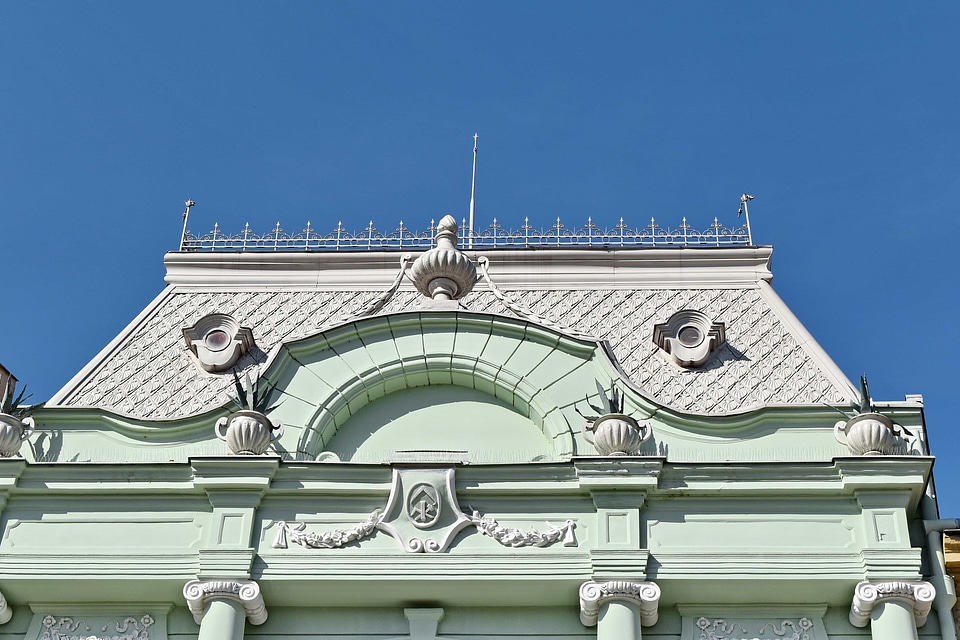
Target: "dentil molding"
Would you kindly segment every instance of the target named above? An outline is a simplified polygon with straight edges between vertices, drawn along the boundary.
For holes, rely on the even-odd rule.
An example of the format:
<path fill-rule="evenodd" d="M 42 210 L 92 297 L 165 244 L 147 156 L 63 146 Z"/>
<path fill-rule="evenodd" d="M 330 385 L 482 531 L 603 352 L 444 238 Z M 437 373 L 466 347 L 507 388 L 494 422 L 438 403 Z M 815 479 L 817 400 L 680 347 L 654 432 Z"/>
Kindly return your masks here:
<path fill-rule="evenodd" d="M 912 607 L 917 628 L 922 627 L 925 623 L 936 594 L 935 588 L 928 582 L 902 582 L 898 581 L 878 582 L 861 581 L 856 587 L 849 616 L 850 623 L 857 627 L 865 627 L 870 621 L 873 608 L 878 604 L 888 601 L 898 601 L 905 602 Z"/>
<path fill-rule="evenodd" d="M 255 581 L 245 580 L 191 580 L 184 586 L 183 593 L 189 609 L 198 625 L 202 622 L 205 606 L 208 601 L 215 599 L 231 600 L 240 603 L 244 608 L 249 622 L 254 625 L 259 625 L 265 622 L 268 614 L 258 585 Z"/>

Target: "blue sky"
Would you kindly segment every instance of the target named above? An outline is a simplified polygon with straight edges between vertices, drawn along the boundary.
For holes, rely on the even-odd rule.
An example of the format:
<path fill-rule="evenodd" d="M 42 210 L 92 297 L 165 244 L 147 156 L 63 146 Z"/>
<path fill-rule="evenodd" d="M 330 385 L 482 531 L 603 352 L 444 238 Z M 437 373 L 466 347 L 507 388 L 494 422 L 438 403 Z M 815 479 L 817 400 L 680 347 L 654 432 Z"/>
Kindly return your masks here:
<path fill-rule="evenodd" d="M 951 411 L 957 394 L 951 376 L 960 355 L 954 331 L 959 311 L 955 263 L 960 135 L 960 4 L 953 2 L 734 3 L 438 2 L 132 3 L 80 2 L 10 3 L 0 11 L 0 200 L 7 307 L 0 318 L 0 359 L 42 400 L 52 395 L 163 289 L 163 253 L 177 248 L 184 199 L 195 199 L 191 230 L 255 228 L 332 229 L 340 219 L 349 228 L 423 227 L 446 214 L 467 215 L 473 132 L 480 132 L 477 223 L 550 225 L 558 215 L 567 226 L 616 223 L 678 225 L 683 217 L 703 228 L 715 218 L 734 226 L 740 192 L 752 192 L 751 220 L 756 242 L 774 245 L 774 287 L 851 380 L 866 371 L 879 401 L 922 392 L 935 453 L 943 515 L 960 517 L 960 438 Z"/>

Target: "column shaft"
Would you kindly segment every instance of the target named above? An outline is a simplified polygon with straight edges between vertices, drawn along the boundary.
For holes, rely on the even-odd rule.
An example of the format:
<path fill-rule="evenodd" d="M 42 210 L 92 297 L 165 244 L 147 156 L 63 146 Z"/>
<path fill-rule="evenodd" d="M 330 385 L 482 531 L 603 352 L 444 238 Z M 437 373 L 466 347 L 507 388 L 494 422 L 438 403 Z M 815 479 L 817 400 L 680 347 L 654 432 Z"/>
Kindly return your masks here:
<path fill-rule="evenodd" d="M 912 606 L 907 602 L 899 600 L 887 600 L 877 604 L 871 613 L 871 635 L 873 640 L 918 640 L 915 617 Z"/>
<path fill-rule="evenodd" d="M 243 640 L 246 617 L 244 606 L 238 601 L 222 598 L 212 598 L 206 605 L 200 627 L 198 640 Z"/>
<path fill-rule="evenodd" d="M 640 610 L 630 602 L 622 600 L 613 600 L 602 605 L 598 618 L 597 631 L 597 640 L 641 640 Z"/>

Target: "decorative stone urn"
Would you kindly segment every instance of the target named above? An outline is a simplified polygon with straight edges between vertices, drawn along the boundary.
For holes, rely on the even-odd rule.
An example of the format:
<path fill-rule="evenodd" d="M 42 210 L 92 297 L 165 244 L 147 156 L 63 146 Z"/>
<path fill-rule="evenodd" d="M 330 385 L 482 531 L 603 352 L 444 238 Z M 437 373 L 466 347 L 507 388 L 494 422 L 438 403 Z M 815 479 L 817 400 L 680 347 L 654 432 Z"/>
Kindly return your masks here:
<path fill-rule="evenodd" d="M 893 455 L 903 443 L 903 429 L 887 417 L 878 413 L 869 412 L 858 415 L 847 421 L 839 421 L 835 424 L 834 433 L 838 442 L 847 446 L 853 455 Z"/>
<path fill-rule="evenodd" d="M 636 455 L 643 443 L 650 439 L 652 435 L 652 429 L 648 422 L 640 423 L 635 419 L 627 415 L 618 413 L 610 413 L 599 417 L 586 427 L 584 434 L 585 439 L 594 446 L 600 455 L 607 456 L 621 456 Z"/>
<path fill-rule="evenodd" d="M 261 412 L 249 410 L 240 410 L 225 418 L 221 418 L 216 422 L 215 432 L 218 438 L 226 442 L 231 455 L 260 455 L 265 453 L 272 442 L 281 436 L 283 431 L 282 424 L 278 423 L 275 425 Z"/>
<path fill-rule="evenodd" d="M 22 420 L 8 414 L 0 413 L 0 457 L 8 458 L 17 456 L 23 441 L 27 440 L 33 433 L 35 424 L 33 418 L 29 417 L 23 418 Z"/>
<path fill-rule="evenodd" d="M 468 294 L 476 284 L 477 276 L 476 266 L 468 257 L 456 248 L 458 225 L 452 216 L 447 215 L 438 224 L 436 238 L 437 246 L 421 255 L 414 263 L 409 275 L 416 288 L 424 295 L 434 300 L 457 300 Z"/>

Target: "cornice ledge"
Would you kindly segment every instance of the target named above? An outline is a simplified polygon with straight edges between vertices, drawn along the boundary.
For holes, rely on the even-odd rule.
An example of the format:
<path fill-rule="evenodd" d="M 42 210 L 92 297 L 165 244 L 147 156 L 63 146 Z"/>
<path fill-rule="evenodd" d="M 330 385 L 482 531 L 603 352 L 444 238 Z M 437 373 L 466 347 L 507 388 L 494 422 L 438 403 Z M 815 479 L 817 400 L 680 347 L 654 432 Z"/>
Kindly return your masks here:
<path fill-rule="evenodd" d="M 193 470 L 195 487 L 206 490 L 215 489 L 227 489 L 231 490 L 246 489 L 263 491 L 268 488 L 280 465 L 280 457 L 276 455 L 262 455 L 258 456 L 244 456 L 190 457 L 189 461 Z"/>
<path fill-rule="evenodd" d="M 622 248 L 608 247 L 463 251 L 470 258 L 487 257 L 493 266 L 498 284 L 508 289 L 571 288 L 595 288 L 597 282 L 612 282 L 611 288 L 654 287 L 756 287 L 759 281 L 771 281 L 770 260 L 773 247 Z M 328 290 L 378 290 L 379 286 L 389 283 L 396 270 L 397 251 L 364 251 L 223 253 L 217 252 L 169 252 L 164 259 L 167 284 L 196 287 L 283 286 Z M 409 290 L 413 287 L 405 282 L 401 289 Z M 410 251 L 413 257 L 424 253 Z"/>
<path fill-rule="evenodd" d="M 660 457 L 577 457 L 572 460 L 581 488 L 593 490 L 609 489 L 647 491 L 656 489 L 666 460 Z"/>
<path fill-rule="evenodd" d="M 603 582 L 589 581 L 582 584 L 579 591 L 580 603 L 580 619 L 582 624 L 589 627 L 596 626 L 598 622 L 599 612 L 602 605 L 614 601 L 625 601 L 637 605 L 640 611 L 640 621 L 642 626 L 649 627 L 655 625 L 659 616 L 658 610 L 661 593 L 660 587 L 653 582 L 640 582 L 616 580 Z"/>
<path fill-rule="evenodd" d="M 856 585 L 849 615 L 849 620 L 852 625 L 862 628 L 870 622 L 872 610 L 877 604 L 888 601 L 898 601 L 907 603 L 912 607 L 917 628 L 921 627 L 925 624 L 936 594 L 935 588 L 928 582 L 904 582 L 898 581 L 876 582 L 862 581 Z"/>
<path fill-rule="evenodd" d="M 196 623 L 201 624 L 206 603 L 211 600 L 219 599 L 230 600 L 240 603 L 244 608 L 249 622 L 254 625 L 262 625 L 266 620 L 268 615 L 259 586 L 255 581 L 247 580 L 193 580 L 186 583 L 183 589 L 183 594 L 187 602 L 188 607 Z"/>

